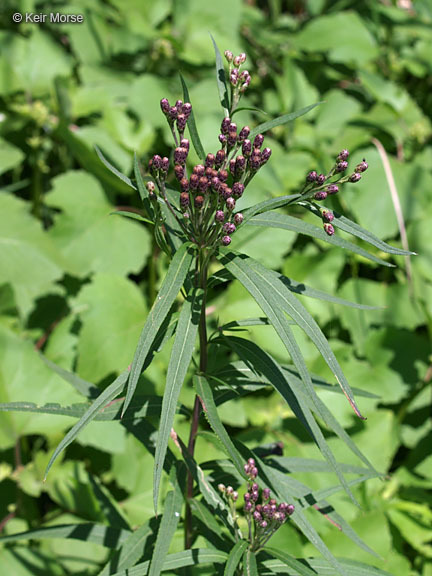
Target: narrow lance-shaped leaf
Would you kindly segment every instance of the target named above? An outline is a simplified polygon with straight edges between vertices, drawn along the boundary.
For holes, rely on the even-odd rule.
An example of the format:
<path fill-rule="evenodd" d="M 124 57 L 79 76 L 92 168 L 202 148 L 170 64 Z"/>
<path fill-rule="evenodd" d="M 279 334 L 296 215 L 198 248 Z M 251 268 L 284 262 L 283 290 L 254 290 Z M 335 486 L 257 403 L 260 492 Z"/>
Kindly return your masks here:
<path fill-rule="evenodd" d="M 99 394 L 99 389 L 95 385 L 84 380 L 75 374 L 70 372 L 59 366 L 47 358 L 42 354 L 40 355 L 41 360 L 52 370 L 57 374 L 65 381 L 72 385 L 79 393 L 89 398 L 96 398 Z"/>
<path fill-rule="evenodd" d="M 185 280 L 193 259 L 193 253 L 189 243 L 184 243 L 175 254 L 171 262 L 155 302 L 150 311 L 140 337 L 133 361 L 129 378 L 127 392 L 122 414 L 126 411 L 131 401 L 147 355 L 156 336 L 158 331 L 167 315 Z"/>
<path fill-rule="evenodd" d="M 323 102 L 318 102 L 291 113 L 285 114 L 274 119 L 261 124 L 252 130 L 249 136 L 251 140 L 259 133 L 263 133 L 276 127 L 282 125 L 286 124 L 292 121 L 301 116 L 307 114 L 311 110 L 317 106 L 319 106 Z"/>
<path fill-rule="evenodd" d="M 361 239 L 388 254 L 410 256 L 408 255 L 416 255 L 415 252 L 408 251 L 389 245 L 370 232 L 344 216 L 334 211 L 333 212 L 335 219 L 332 221 L 332 225 L 352 235 Z M 302 203 L 299 203 L 321 219 L 321 213 L 318 207 L 308 202 Z"/>
<path fill-rule="evenodd" d="M 216 66 L 216 76 L 221 105 L 223 107 L 225 116 L 228 117 L 230 108 L 228 87 L 226 80 L 225 70 L 222 57 L 217 45 L 212 35 L 210 34 L 213 44 L 215 52 Z"/>
<path fill-rule="evenodd" d="M 268 547 L 265 547 L 264 550 L 272 556 L 280 560 L 285 564 L 290 567 L 294 569 L 299 576 L 317 576 L 317 573 L 302 562 L 294 558 L 290 555 L 283 551 Z"/>
<path fill-rule="evenodd" d="M 251 549 L 247 549 L 243 555 L 243 568 L 245 576 L 259 576 L 256 558 L 254 553 Z"/>
<path fill-rule="evenodd" d="M 196 152 L 200 159 L 204 161 L 206 157 L 206 155 L 200 139 L 196 125 L 193 107 L 187 122 L 188 129 L 191 137 L 192 143 Z M 182 75 L 180 74 L 181 81 L 183 90 L 184 101 L 191 103 L 190 97 L 186 83 Z"/>
<path fill-rule="evenodd" d="M 178 398 L 191 361 L 196 339 L 202 303 L 202 290 L 194 289 L 192 294 L 183 304 L 177 326 L 176 334 L 167 371 L 166 385 L 163 398 L 159 432 L 156 447 L 153 483 L 153 499 L 155 512 L 157 512 L 157 506 L 160 482 L 167 446 L 177 407 Z"/>
<path fill-rule="evenodd" d="M 97 398 L 82 417 L 71 429 L 64 437 L 55 450 L 48 463 L 45 473 L 45 479 L 50 469 L 54 462 L 64 449 L 72 443 L 81 430 L 91 422 L 102 407 L 119 395 L 123 389 L 127 380 L 129 372 L 126 370 L 117 377 L 115 381 L 108 386 Z"/>
<path fill-rule="evenodd" d="M 228 557 L 224 572 L 224 576 L 235 576 L 237 568 L 247 547 L 248 547 L 248 542 L 244 540 L 239 540 L 236 544 L 232 549 Z"/>
<path fill-rule="evenodd" d="M 149 194 L 144 182 L 141 172 L 138 157 L 136 151 L 134 154 L 134 174 L 139 194 L 142 201 L 147 214 L 154 222 L 155 217 L 154 207 L 153 207 L 149 198 Z"/>
<path fill-rule="evenodd" d="M 124 210 L 116 210 L 118 211 L 111 212 L 110 215 L 117 215 L 128 218 L 147 223 L 147 224 L 154 225 L 154 222 L 142 216 L 142 215 L 135 212 L 128 211 Z"/>
<path fill-rule="evenodd" d="M 289 230 L 297 233 L 306 235 L 323 241 L 332 245 L 335 245 L 352 252 L 381 265 L 389 267 L 394 267 L 394 265 L 366 251 L 355 244 L 336 235 L 330 236 L 325 233 L 323 229 L 297 218 L 285 214 L 273 213 L 268 213 L 255 216 L 248 221 L 246 225 L 271 227 Z"/>
<path fill-rule="evenodd" d="M 154 549 L 150 567 L 149 576 L 159 576 L 162 570 L 169 548 L 171 541 L 174 536 L 180 517 L 183 501 L 183 495 L 180 482 L 177 480 L 176 473 L 180 473 L 180 467 L 174 467 L 171 476 L 173 479 L 173 485 L 174 489 L 167 494 L 164 510 Z"/>
<path fill-rule="evenodd" d="M 270 211 L 286 206 L 293 203 L 302 196 L 299 194 L 294 194 L 292 195 L 286 195 L 275 198 L 269 199 L 254 205 L 242 211 L 243 216 L 244 218 L 243 223 L 245 223 L 253 217 L 253 216 Z"/>
<path fill-rule="evenodd" d="M 116 176 L 125 183 L 132 189 L 136 190 L 136 188 L 130 179 L 130 178 L 121 172 L 110 163 L 104 156 L 99 147 L 95 146 L 96 152 L 99 158 L 106 167 Z"/>
<path fill-rule="evenodd" d="M 219 416 L 211 388 L 206 378 L 201 375 L 194 376 L 194 383 L 198 396 L 200 397 L 204 412 L 213 430 L 222 443 L 235 465 L 239 473 L 244 477 L 244 462 L 242 457 L 238 452 L 231 440 L 220 419 Z"/>

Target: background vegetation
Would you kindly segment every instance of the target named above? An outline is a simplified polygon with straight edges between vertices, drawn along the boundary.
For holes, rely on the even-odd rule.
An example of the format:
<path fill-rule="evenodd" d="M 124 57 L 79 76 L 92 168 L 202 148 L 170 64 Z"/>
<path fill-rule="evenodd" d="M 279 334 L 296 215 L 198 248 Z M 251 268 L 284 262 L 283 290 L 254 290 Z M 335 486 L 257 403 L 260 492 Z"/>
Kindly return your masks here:
<path fill-rule="evenodd" d="M 383 310 L 367 312 L 309 300 L 304 302 L 325 331 L 351 385 L 375 395 L 358 399 L 368 421 L 358 422 L 342 396 L 320 392 L 331 409 L 375 467 L 389 474 L 387 481 L 373 480 L 354 489 L 363 509 L 357 509 L 341 491 L 330 500 L 379 557 L 375 558 L 359 548 L 312 509 L 307 513 L 333 554 L 374 564 L 398 576 L 432 576 L 432 523 L 431 502 L 432 472 L 430 410 L 432 369 L 430 351 L 432 324 L 432 172 L 431 114 L 432 108 L 432 2 L 327 1 L 217 1 L 79 0 L 68 2 L 2 2 L 0 49 L 0 401 L 56 402 L 66 406 L 81 401 L 80 395 L 48 368 L 38 353 L 102 388 L 131 362 L 139 334 L 167 263 L 155 250 L 150 232 L 138 223 L 109 215 L 115 206 L 139 207 L 139 198 L 106 170 L 94 151 L 95 144 L 123 172 L 131 174 L 134 150 L 146 164 L 151 154 L 167 152 L 170 134 L 159 108 L 160 97 L 181 98 L 180 69 L 187 81 L 204 148 L 214 153 L 221 116 L 214 76 L 214 56 L 209 30 L 222 50 L 245 51 L 253 81 L 244 101 L 265 111 L 272 117 L 325 99 L 325 103 L 289 126 L 275 129 L 270 138 L 274 156 L 250 185 L 241 205 L 297 191 L 309 169 L 325 170 L 342 148 L 349 148 L 354 163 L 366 156 L 370 167 L 362 182 L 344 188 L 333 205 L 384 240 L 400 245 L 400 229 L 406 230 L 406 243 L 419 255 L 408 260 L 398 257 L 396 268 L 383 268 L 359 256 L 284 231 L 247 228 L 236 233 L 234 246 L 303 283 L 356 302 L 383 306 Z M 92 422 L 42 482 L 48 458 L 72 421 L 66 416 L 2 413 L 0 419 L 0 522 L 4 534 L 77 521 L 108 522 L 113 511 L 134 527 L 152 517 L 152 457 L 119 422 Z M 282 442 L 285 456 L 320 457 L 317 450 L 275 393 L 230 401 L 221 408 L 221 418 L 232 435 L 253 446 Z M 16 576 L 97 574 L 109 553 L 103 545 L 50 539 L 0 547 L 0 572 Z M 213 324 L 256 315 L 257 309 L 239 284 L 215 291 L 209 307 Z M 14 24 L 10 16 L 16 11 L 83 13 L 84 24 Z M 316 553 L 295 529 L 287 523 L 270 543 L 300 557 Z M 162 394 L 169 347 L 158 354 L 140 383 L 153 393 Z M 269 327 L 251 327 L 249 335 L 283 361 L 286 353 Z M 220 446 L 201 433 L 195 455 L 200 462 L 225 456 Z M 306 340 L 301 344 L 313 373 L 330 378 L 319 353 Z M 317 489 L 329 485 L 329 474 L 311 475 L 304 472 L 293 475 Z M 329 434 L 328 441 L 339 460 L 350 462 L 351 454 Z M 253 126 L 269 117 L 245 110 L 241 120 Z M 192 388 L 184 387 L 181 400 L 191 406 Z M 179 533 L 171 551 L 181 550 L 183 536 Z M 184 432 L 185 420 L 179 415 L 175 429 Z M 392 177 L 403 218 L 398 215 Z"/>

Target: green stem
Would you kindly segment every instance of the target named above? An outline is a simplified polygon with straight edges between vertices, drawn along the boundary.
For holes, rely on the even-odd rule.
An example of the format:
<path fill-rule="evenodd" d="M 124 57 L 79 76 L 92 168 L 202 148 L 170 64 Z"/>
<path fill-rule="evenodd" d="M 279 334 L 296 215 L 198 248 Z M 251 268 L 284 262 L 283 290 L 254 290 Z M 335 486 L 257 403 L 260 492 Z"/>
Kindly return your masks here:
<path fill-rule="evenodd" d="M 206 317 L 205 313 L 206 309 L 207 282 L 208 268 L 208 259 L 203 249 L 197 254 L 195 280 L 196 286 L 203 290 L 203 294 L 200 318 L 199 329 L 200 360 L 199 367 L 200 373 L 205 373 L 207 369 L 208 356 L 207 347 L 207 336 Z M 193 539 L 192 528 L 192 516 L 189 502 L 193 497 L 193 479 L 192 474 L 188 471 L 186 492 L 187 498 L 185 521 L 185 549 L 191 548 Z M 193 459 L 195 446 L 199 423 L 199 419 L 201 411 L 201 403 L 197 394 L 195 398 L 189 438 L 188 447 L 188 452 Z"/>

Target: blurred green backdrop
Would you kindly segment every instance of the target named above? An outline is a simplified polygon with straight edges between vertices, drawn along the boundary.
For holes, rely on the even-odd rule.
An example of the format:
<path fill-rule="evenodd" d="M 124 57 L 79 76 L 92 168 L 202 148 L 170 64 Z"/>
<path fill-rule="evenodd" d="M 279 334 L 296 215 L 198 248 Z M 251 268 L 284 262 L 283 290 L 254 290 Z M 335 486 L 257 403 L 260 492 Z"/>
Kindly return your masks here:
<path fill-rule="evenodd" d="M 296 191 L 309 170 L 326 171 L 341 148 L 349 148 L 353 162 L 366 157 L 370 167 L 360 183 L 345 188 L 332 205 L 384 240 L 400 245 L 400 226 L 378 146 L 383 146 L 399 199 L 409 248 L 419 253 L 408 261 L 398 257 L 396 268 L 382 268 L 355 255 L 278 230 L 246 229 L 235 236 L 235 246 L 297 280 L 357 302 L 384 306 L 380 311 L 366 312 L 308 300 L 306 304 L 325 331 L 352 385 L 380 396 L 359 402 L 368 419 L 364 424 L 355 420 L 343 397 L 322 393 L 325 400 L 372 463 L 390 475 L 387 481 L 371 481 L 356 491 L 363 509 L 356 509 L 344 494 L 336 494 L 330 501 L 380 557 L 367 555 L 312 510 L 308 514 L 334 554 L 374 564 L 398 576 L 432 576 L 432 473 L 430 409 L 432 369 L 430 351 L 432 323 L 432 127 L 432 1 L 273 0 L 269 1 L 136 0 L 2 1 L 0 16 L 0 401 L 56 402 L 66 406 L 80 401 L 80 396 L 43 363 L 38 353 L 102 387 L 130 363 L 139 334 L 167 262 L 154 251 L 150 232 L 137 223 L 109 216 L 114 206 L 139 207 L 139 198 L 104 168 L 94 150 L 95 144 L 124 173 L 131 173 L 134 150 L 145 164 L 152 153 L 169 153 L 170 137 L 158 100 L 181 98 L 180 70 L 187 81 L 201 138 L 207 151 L 215 152 L 221 115 L 215 81 L 211 31 L 221 50 L 246 51 L 252 82 L 244 103 L 265 110 L 269 116 L 247 111 L 238 114 L 238 122 L 252 125 L 324 99 L 325 103 L 287 127 L 276 128 L 267 141 L 273 150 L 272 159 L 254 180 L 242 202 L 245 207 L 255 201 Z M 152 456 L 116 422 L 90 424 L 42 484 L 43 471 L 51 452 L 72 422 L 66 417 L 4 413 L 0 417 L 0 520 L 3 533 L 82 520 L 108 522 L 103 498 L 109 498 L 134 526 L 153 515 L 151 499 Z M 231 432 L 254 446 L 282 440 L 285 455 L 319 457 L 315 446 L 300 432 L 293 415 L 274 394 L 233 401 L 223 406 L 222 419 Z M 108 552 L 99 545 L 65 540 L 44 541 L 0 547 L 0 573 L 17 575 L 95 575 Z M 213 323 L 254 316 L 255 309 L 246 292 L 234 283 L 228 290 L 217 292 L 210 303 Z M 299 556 L 313 555 L 316 551 L 288 524 L 271 543 Z M 161 394 L 169 349 L 158 354 L 140 385 Z M 83 14 L 83 24 L 25 23 L 25 13 Z M 269 328 L 250 329 L 250 336 L 284 360 L 284 351 Z M 320 376 L 330 377 L 317 351 L 307 340 L 301 343 L 312 370 Z M 202 436 L 196 457 L 202 460 L 221 456 L 223 452 Z M 330 437 L 331 447 L 342 462 L 351 458 L 337 441 Z M 329 486 L 330 476 L 306 478 L 313 488 Z M 190 404 L 193 390 L 185 388 L 182 400 Z M 24 15 L 21 25 L 12 21 L 14 12 Z M 178 428 L 181 432 L 187 424 L 179 417 Z"/>

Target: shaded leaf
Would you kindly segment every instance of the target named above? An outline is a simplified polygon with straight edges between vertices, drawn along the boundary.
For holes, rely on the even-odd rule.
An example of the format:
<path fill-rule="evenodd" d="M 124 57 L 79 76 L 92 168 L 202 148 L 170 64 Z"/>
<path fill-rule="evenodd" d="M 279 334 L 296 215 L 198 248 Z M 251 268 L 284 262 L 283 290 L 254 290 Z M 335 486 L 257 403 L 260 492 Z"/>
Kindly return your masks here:
<path fill-rule="evenodd" d="M 193 107 L 188 119 L 187 124 L 188 128 L 194 148 L 199 158 L 204 161 L 206 157 L 198 132 L 195 121 L 194 112 Z M 182 85 L 183 91 L 184 101 L 191 103 L 188 89 L 182 74 L 180 74 L 180 78 Z"/>
<path fill-rule="evenodd" d="M 306 564 L 296 559 L 288 554 L 284 552 L 270 547 L 267 547 L 263 550 L 267 552 L 272 556 L 280 560 L 290 567 L 294 569 L 297 574 L 301 576 L 316 576 L 317 572 L 315 570 L 311 570 Z"/>
<path fill-rule="evenodd" d="M 244 540 L 239 540 L 232 549 L 228 557 L 224 572 L 224 576 L 235 576 L 237 568 L 248 545 L 248 542 Z"/>
<path fill-rule="evenodd" d="M 131 188 L 136 190 L 136 188 L 132 182 L 129 177 L 128 177 L 116 168 L 106 159 L 101 151 L 98 146 L 94 147 L 99 158 L 106 167 L 116 176 Z"/>
<path fill-rule="evenodd" d="M 274 119 L 266 122 L 259 125 L 251 131 L 249 135 L 249 139 L 252 140 L 258 133 L 263 133 L 276 127 L 282 125 L 286 124 L 307 113 L 311 110 L 317 106 L 319 106 L 323 102 L 318 102 L 291 113 L 285 114 Z"/>
<path fill-rule="evenodd" d="M 220 102 L 224 110 L 225 117 L 229 116 L 230 103 L 229 102 L 229 95 L 224 66 L 222 57 L 217 45 L 212 35 L 210 34 L 213 44 L 215 53 L 216 65 L 216 77 L 220 100 Z"/>

